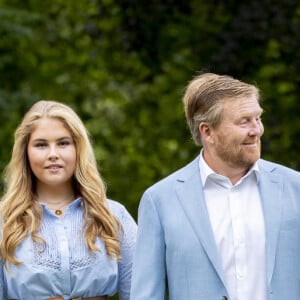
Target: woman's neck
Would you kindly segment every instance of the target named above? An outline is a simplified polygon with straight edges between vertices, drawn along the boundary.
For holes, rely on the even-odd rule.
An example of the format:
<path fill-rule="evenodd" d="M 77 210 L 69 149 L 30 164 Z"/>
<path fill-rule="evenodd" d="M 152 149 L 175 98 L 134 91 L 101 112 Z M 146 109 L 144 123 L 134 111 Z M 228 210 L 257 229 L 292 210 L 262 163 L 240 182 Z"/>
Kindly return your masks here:
<path fill-rule="evenodd" d="M 43 187 L 39 186 L 41 187 L 37 187 L 36 198 L 36 200 L 43 203 L 53 207 L 71 203 L 75 198 L 75 193 L 73 187 L 68 187 L 64 186 L 63 188 L 53 187 L 47 188 Z"/>

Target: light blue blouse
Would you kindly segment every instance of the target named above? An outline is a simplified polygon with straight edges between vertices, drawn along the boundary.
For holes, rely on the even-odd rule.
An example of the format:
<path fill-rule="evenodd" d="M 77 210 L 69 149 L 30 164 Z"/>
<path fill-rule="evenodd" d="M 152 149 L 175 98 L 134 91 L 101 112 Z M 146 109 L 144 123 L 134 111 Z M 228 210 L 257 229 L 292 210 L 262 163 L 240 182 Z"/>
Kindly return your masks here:
<path fill-rule="evenodd" d="M 130 292 L 132 257 L 135 248 L 137 225 L 124 206 L 117 202 L 108 199 L 108 204 L 111 211 L 119 220 L 124 230 L 120 231 L 121 243 L 121 260 L 112 259 L 107 255 L 103 241 L 97 238 L 96 244 L 100 250 L 96 252 L 88 252 L 82 232 L 83 216 L 83 209 L 80 197 L 70 204 L 62 218 L 57 217 L 49 208 L 42 204 L 44 215 L 41 226 L 40 234 L 47 243 L 47 247 L 43 250 L 40 244 L 34 243 L 30 237 L 24 240 L 16 249 L 16 258 L 23 263 L 19 265 L 8 264 L 8 269 L 4 268 L 2 263 L 0 270 L 0 299 L 41 300 L 57 296 L 67 299 L 78 297 L 89 297 L 106 295 L 111 296 L 119 292 L 119 300 L 129 300 Z"/>

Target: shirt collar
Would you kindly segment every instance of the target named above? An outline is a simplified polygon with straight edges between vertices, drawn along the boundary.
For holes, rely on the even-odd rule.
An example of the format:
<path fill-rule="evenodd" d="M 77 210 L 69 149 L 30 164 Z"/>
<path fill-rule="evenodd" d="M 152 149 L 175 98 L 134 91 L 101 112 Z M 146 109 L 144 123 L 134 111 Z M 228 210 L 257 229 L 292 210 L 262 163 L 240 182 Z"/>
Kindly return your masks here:
<path fill-rule="evenodd" d="M 81 196 L 80 196 L 76 198 L 75 199 L 75 200 L 71 202 L 68 206 L 70 207 L 74 207 L 81 206 L 83 205 L 83 201 Z M 39 202 L 42 207 L 46 207 L 47 205 L 44 203 L 43 202 Z"/>
<path fill-rule="evenodd" d="M 204 187 L 208 177 L 210 177 L 214 179 L 212 180 L 219 181 L 223 181 L 227 178 L 228 180 L 228 178 L 222 175 L 218 174 L 211 169 L 206 162 L 203 157 L 203 149 L 201 149 L 199 163 L 201 179 Z M 253 165 L 248 171 L 238 182 L 239 183 L 240 182 L 251 174 L 254 174 L 257 182 L 258 182 L 259 174 L 259 168 L 257 160 Z"/>

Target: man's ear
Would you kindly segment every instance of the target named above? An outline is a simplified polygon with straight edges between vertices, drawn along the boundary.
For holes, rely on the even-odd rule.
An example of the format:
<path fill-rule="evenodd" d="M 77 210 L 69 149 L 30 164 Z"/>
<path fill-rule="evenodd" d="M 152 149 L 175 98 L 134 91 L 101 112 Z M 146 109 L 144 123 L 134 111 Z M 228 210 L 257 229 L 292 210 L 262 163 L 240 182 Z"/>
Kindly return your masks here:
<path fill-rule="evenodd" d="M 202 121 L 199 125 L 198 129 L 201 135 L 203 142 L 213 143 L 212 129 L 211 128 L 207 123 L 203 122 Z"/>

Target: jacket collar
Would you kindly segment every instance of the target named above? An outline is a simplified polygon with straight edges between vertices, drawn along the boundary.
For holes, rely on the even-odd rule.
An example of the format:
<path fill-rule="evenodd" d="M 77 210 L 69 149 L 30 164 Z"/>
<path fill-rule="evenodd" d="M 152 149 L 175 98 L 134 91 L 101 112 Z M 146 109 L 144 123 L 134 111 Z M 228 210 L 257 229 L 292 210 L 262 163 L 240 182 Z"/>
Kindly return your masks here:
<path fill-rule="evenodd" d="M 177 172 L 177 180 L 176 189 L 180 204 L 196 235 L 199 241 L 219 276 L 225 285 L 224 276 L 210 223 L 209 217 L 205 203 L 199 167 L 199 156 L 186 166 Z M 283 184 L 282 176 L 276 173 L 276 165 L 260 159 L 257 163 L 259 169 L 258 182 L 265 222 L 266 238 L 266 270 L 268 283 L 270 283 L 274 268 L 277 244 L 281 219 L 283 192 Z"/>

